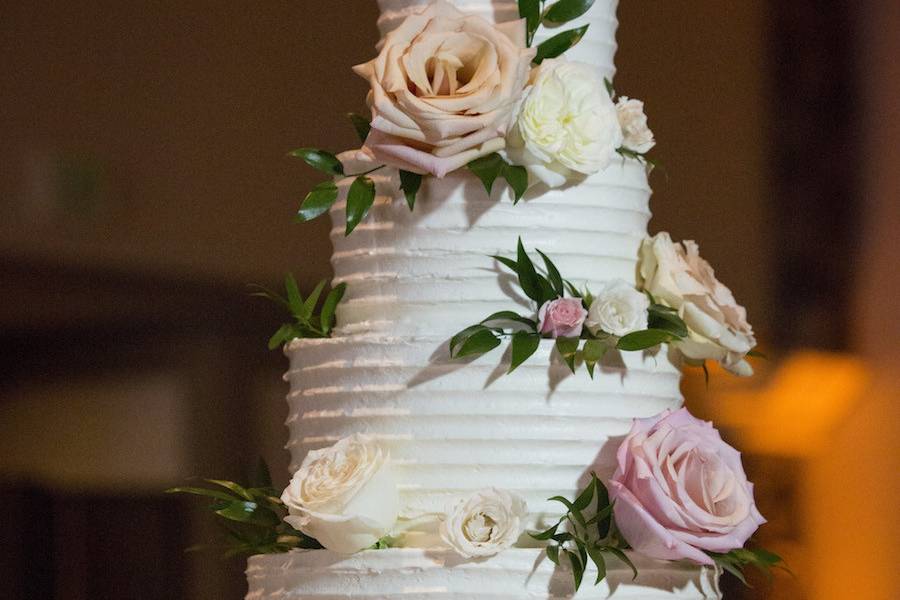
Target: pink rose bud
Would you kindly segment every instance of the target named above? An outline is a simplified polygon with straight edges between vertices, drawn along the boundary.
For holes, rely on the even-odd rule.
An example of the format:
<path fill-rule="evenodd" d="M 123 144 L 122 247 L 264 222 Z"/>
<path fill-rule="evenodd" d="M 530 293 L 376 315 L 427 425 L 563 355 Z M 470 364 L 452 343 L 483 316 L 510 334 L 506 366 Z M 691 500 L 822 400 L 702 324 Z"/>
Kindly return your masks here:
<path fill-rule="evenodd" d="M 635 420 L 630 432 L 617 451 L 618 466 L 609 486 L 611 498 L 615 499 L 614 512 L 617 527 L 636 552 L 654 558 L 668 560 L 686 559 L 703 564 L 714 564 L 705 551 L 724 553 L 741 547 L 765 520 L 758 511 L 754 501 L 752 484 L 747 481 L 739 452 L 724 442 L 711 423 L 698 420 L 683 408 L 676 411 L 668 410 L 654 417 Z"/>
<path fill-rule="evenodd" d="M 584 321 L 588 313 L 584 307 L 580 298 L 559 298 L 544 303 L 541 307 L 538 314 L 538 328 L 540 333 L 549 335 L 554 338 L 561 337 L 580 337 Z"/>

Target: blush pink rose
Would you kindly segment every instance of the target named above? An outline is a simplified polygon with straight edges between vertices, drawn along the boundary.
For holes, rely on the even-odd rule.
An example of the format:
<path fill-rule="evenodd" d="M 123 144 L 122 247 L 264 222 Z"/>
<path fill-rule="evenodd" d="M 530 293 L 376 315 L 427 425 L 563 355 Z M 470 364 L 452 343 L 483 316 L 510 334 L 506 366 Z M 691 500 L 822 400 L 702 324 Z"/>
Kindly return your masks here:
<path fill-rule="evenodd" d="M 738 451 L 724 442 L 711 423 L 698 420 L 684 408 L 643 419 L 636 419 L 630 432 L 617 451 L 618 467 L 610 483 L 610 495 L 615 501 L 614 513 L 617 526 L 635 552 L 654 558 L 668 560 L 686 559 L 703 564 L 714 564 L 705 551 L 724 553 L 742 546 L 765 520 L 756 508 L 753 496 L 753 485 L 747 480 Z"/>
<path fill-rule="evenodd" d="M 560 298 L 543 303 L 538 314 L 538 327 L 541 334 L 549 334 L 552 338 L 564 337 L 580 337 L 583 325 L 588 313 L 584 307 L 580 298 Z"/>

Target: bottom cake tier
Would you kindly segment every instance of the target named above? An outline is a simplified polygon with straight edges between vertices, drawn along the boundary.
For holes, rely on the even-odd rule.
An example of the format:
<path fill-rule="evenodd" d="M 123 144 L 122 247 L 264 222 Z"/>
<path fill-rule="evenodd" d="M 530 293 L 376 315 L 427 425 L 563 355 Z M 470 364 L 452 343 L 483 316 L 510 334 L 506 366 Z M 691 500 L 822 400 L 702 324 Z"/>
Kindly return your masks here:
<path fill-rule="evenodd" d="M 249 560 L 247 571 L 249 587 L 247 600 L 276 600 L 365 598 L 371 600 L 392 599 L 465 600 L 488 599 L 583 599 L 648 600 L 681 599 L 685 600 L 722 599 L 717 569 L 686 563 L 657 561 L 630 555 L 641 575 L 632 581 L 632 572 L 626 565 L 614 559 L 609 559 L 606 579 L 594 587 L 595 571 L 587 570 L 581 590 L 575 595 L 571 571 L 550 562 L 540 548 L 513 548 L 486 559 L 463 559 L 450 550 L 396 549 L 369 550 L 348 557 L 325 550 L 298 551 L 282 554 L 252 556 Z"/>

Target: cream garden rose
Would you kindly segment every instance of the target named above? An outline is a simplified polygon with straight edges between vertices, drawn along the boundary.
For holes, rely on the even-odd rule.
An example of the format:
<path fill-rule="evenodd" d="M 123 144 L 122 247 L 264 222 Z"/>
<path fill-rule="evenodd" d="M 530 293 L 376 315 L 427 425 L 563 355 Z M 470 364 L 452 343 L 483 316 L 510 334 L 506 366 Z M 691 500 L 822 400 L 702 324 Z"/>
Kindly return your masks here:
<path fill-rule="evenodd" d="M 652 132 L 648 126 L 643 101 L 622 96 L 616 101 L 616 107 L 618 118 L 623 134 L 623 147 L 638 153 L 647 153 L 656 143 Z"/>
<path fill-rule="evenodd" d="M 371 130 L 362 149 L 378 161 L 413 172 L 441 177 L 479 157 L 503 149 L 514 106 L 527 81 L 535 50 L 526 47 L 526 27 L 524 19 L 495 25 L 478 16 L 464 13 L 445 0 L 436 0 L 419 13 L 411 15 L 385 37 L 379 55 L 371 61 L 353 68 L 372 85 L 369 100 L 372 113 Z"/>
<path fill-rule="evenodd" d="M 532 73 L 530 86 L 526 91 L 514 125 L 509 133 L 506 153 L 514 164 L 525 166 L 531 176 L 551 187 L 561 186 L 568 180 L 598 172 L 609 164 L 624 139 L 616 108 L 596 67 L 584 63 L 570 62 L 561 58 L 544 60 Z"/>
<path fill-rule="evenodd" d="M 314 538 L 327 549 L 344 554 L 351 554 L 371 546 L 381 538 L 390 533 L 396 522 L 401 507 L 396 479 L 387 454 L 371 436 L 356 434 L 339 441 L 331 447 L 309 452 L 280 498 L 290 512 L 285 521 L 302 532 Z"/>
<path fill-rule="evenodd" d="M 699 247 L 692 241 L 675 244 L 667 233 L 663 232 L 643 241 L 641 246 L 639 271 L 643 288 L 659 302 L 676 309 L 688 328 L 688 337 L 675 343 L 684 356 L 691 361 L 717 360 L 729 371 L 744 376 L 752 374 L 752 368 L 745 359 L 746 355 L 756 344 L 752 328 L 746 317 L 746 309 L 737 304 L 731 291 L 716 279 L 713 269 L 699 254 Z"/>
<path fill-rule="evenodd" d="M 523 520 L 527 513 L 526 502 L 514 493 L 496 488 L 487 488 L 478 491 L 468 498 L 460 501 L 448 509 L 440 527 L 440 535 L 444 542 L 462 556 L 468 558 L 491 556 L 513 545 L 521 535 L 524 529 Z"/>
<path fill-rule="evenodd" d="M 621 279 L 617 279 L 606 283 L 604 287 L 598 292 L 588 310 L 588 315 L 585 321 L 585 325 L 595 336 L 606 333 L 621 337 L 629 333 L 647 328 L 648 319 L 649 299 L 632 285 Z"/>

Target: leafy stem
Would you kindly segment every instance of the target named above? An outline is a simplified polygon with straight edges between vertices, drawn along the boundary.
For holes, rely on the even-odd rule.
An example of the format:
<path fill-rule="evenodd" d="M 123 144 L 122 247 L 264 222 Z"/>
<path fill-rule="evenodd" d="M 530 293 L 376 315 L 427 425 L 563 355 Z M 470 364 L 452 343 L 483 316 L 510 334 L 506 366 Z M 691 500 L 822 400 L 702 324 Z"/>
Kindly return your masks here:
<path fill-rule="evenodd" d="M 251 295 L 265 298 L 287 310 L 294 320 L 283 325 L 271 337 L 268 343 L 269 349 L 274 349 L 296 338 L 320 338 L 329 337 L 334 326 L 336 308 L 346 290 L 346 283 L 341 283 L 334 287 L 325 297 L 320 309 L 316 311 L 318 305 L 326 284 L 326 280 L 320 281 L 309 295 L 304 299 L 300 292 L 299 287 L 293 275 L 289 273 L 285 278 L 285 296 L 259 285 L 253 284 L 254 290 Z"/>

